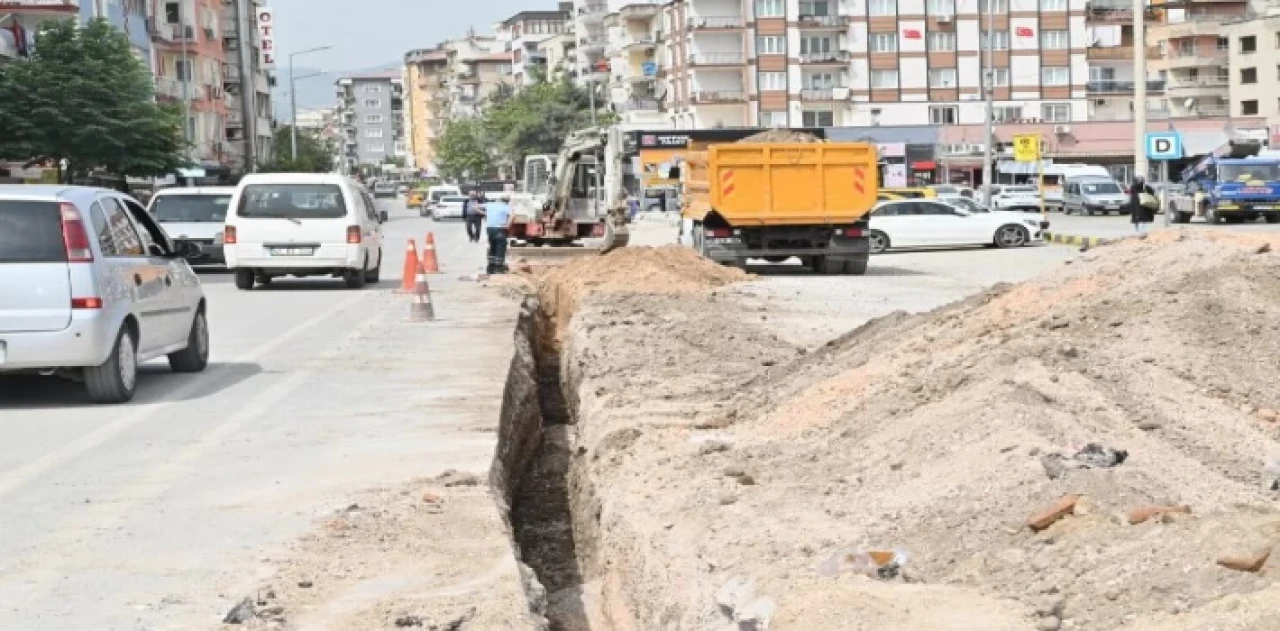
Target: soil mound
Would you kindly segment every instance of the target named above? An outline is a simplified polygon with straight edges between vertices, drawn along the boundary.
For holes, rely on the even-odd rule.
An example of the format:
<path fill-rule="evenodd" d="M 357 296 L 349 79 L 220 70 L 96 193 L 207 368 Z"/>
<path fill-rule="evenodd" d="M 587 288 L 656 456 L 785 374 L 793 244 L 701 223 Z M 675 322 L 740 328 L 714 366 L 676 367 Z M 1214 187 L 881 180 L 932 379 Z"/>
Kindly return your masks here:
<path fill-rule="evenodd" d="M 823 141 L 812 134 L 785 129 L 772 129 L 748 136 L 738 141 L 742 143 L 819 143 Z"/>
<path fill-rule="evenodd" d="M 603 291 L 633 293 L 676 293 L 705 290 L 748 279 L 749 275 L 737 268 L 721 266 L 704 259 L 689 248 L 678 246 L 654 247 L 632 247 L 619 249 L 599 257 L 583 257 L 549 270 L 537 280 L 537 288 L 543 314 L 554 322 L 557 340 L 561 337 L 580 299 L 588 292 Z"/>

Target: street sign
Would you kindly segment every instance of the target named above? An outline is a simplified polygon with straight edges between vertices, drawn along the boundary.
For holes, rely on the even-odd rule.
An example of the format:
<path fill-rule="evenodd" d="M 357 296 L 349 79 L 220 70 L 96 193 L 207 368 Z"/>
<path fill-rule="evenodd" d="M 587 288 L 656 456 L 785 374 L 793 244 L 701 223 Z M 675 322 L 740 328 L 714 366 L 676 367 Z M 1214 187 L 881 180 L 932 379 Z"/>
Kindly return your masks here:
<path fill-rule="evenodd" d="M 1040 158 L 1040 137 L 1036 134 L 1020 134 L 1014 136 L 1013 143 L 1015 161 L 1020 162 L 1037 162 Z"/>
<path fill-rule="evenodd" d="M 1179 132 L 1157 132 L 1146 134 L 1145 139 L 1146 155 L 1149 160 L 1158 161 L 1174 160 L 1183 158 L 1182 138 Z"/>

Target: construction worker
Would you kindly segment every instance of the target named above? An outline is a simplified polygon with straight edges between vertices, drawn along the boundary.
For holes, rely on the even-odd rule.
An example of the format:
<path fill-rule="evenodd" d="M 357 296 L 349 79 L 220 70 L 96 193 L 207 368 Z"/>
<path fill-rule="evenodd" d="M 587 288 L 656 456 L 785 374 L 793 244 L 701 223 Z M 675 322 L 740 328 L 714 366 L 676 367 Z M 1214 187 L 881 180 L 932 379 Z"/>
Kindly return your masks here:
<path fill-rule="evenodd" d="M 469 194 L 468 198 L 463 205 L 463 215 L 469 240 L 474 243 L 479 243 L 481 234 L 481 223 L 483 219 L 483 215 L 480 209 L 482 202 L 478 191 L 473 189 Z"/>
<path fill-rule="evenodd" d="M 489 274 L 501 274 L 507 271 L 505 260 L 510 228 L 514 218 L 509 203 L 511 198 L 508 194 L 502 193 L 496 202 L 487 202 L 482 206 L 489 243 L 487 270 Z"/>

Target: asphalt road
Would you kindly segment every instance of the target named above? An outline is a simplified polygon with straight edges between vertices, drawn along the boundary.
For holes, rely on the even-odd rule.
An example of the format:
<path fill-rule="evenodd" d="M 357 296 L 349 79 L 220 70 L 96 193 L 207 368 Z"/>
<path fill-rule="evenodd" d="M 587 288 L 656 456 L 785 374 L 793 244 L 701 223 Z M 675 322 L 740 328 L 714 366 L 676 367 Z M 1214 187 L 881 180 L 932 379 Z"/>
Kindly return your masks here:
<path fill-rule="evenodd" d="M 209 627 L 250 586 L 273 570 L 269 557 L 312 527 L 317 518 L 343 506 L 352 492 L 457 468 L 483 472 L 492 452 L 494 434 L 475 427 L 495 426 L 516 312 L 511 303 L 458 278 L 484 267 L 483 247 L 466 241 L 461 223 L 436 225 L 405 210 L 402 201 L 379 201 L 393 216 L 384 227 L 387 238 L 382 284 L 359 291 L 346 290 L 337 280 L 277 280 L 270 289 L 240 292 L 226 273 L 202 273 L 209 304 L 212 364 L 202 375 L 174 375 L 163 361 L 144 366 L 136 401 L 123 407 L 88 404 L 79 385 L 48 379 L 0 380 L 0 594 L 0 629 L 145 629 Z M 422 244 L 426 232 L 433 229 L 445 274 L 432 277 L 439 323 L 408 324 L 409 298 L 396 294 L 407 238 Z M 467 362 L 456 361 L 464 348 Z"/>
<path fill-rule="evenodd" d="M 1067 235 L 1108 238 L 1131 236 L 1136 233 L 1128 215 L 1089 216 L 1073 215 L 1052 212 L 1047 214 L 1051 225 L 1050 231 Z M 1261 220 L 1240 224 L 1224 224 L 1210 225 L 1197 218 L 1189 224 L 1166 226 L 1163 214 L 1157 216 L 1151 230 L 1177 229 L 1194 230 L 1212 230 L 1253 233 L 1280 233 L 1280 224 L 1267 224 Z"/>

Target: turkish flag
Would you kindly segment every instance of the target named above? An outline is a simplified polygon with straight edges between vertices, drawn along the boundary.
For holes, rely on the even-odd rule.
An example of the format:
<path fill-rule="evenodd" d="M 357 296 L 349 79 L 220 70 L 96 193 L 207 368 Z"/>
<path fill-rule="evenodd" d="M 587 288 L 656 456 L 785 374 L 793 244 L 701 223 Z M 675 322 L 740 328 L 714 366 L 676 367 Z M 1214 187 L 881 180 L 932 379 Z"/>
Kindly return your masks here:
<path fill-rule="evenodd" d="M 914 40 L 918 40 L 922 38 L 922 34 L 920 30 L 912 29 L 905 29 L 903 32 L 904 39 Z"/>
<path fill-rule="evenodd" d="M 1032 28 L 1028 27 L 1017 27 L 1016 30 L 1016 35 L 1019 37 L 1034 37 L 1034 32 Z"/>

